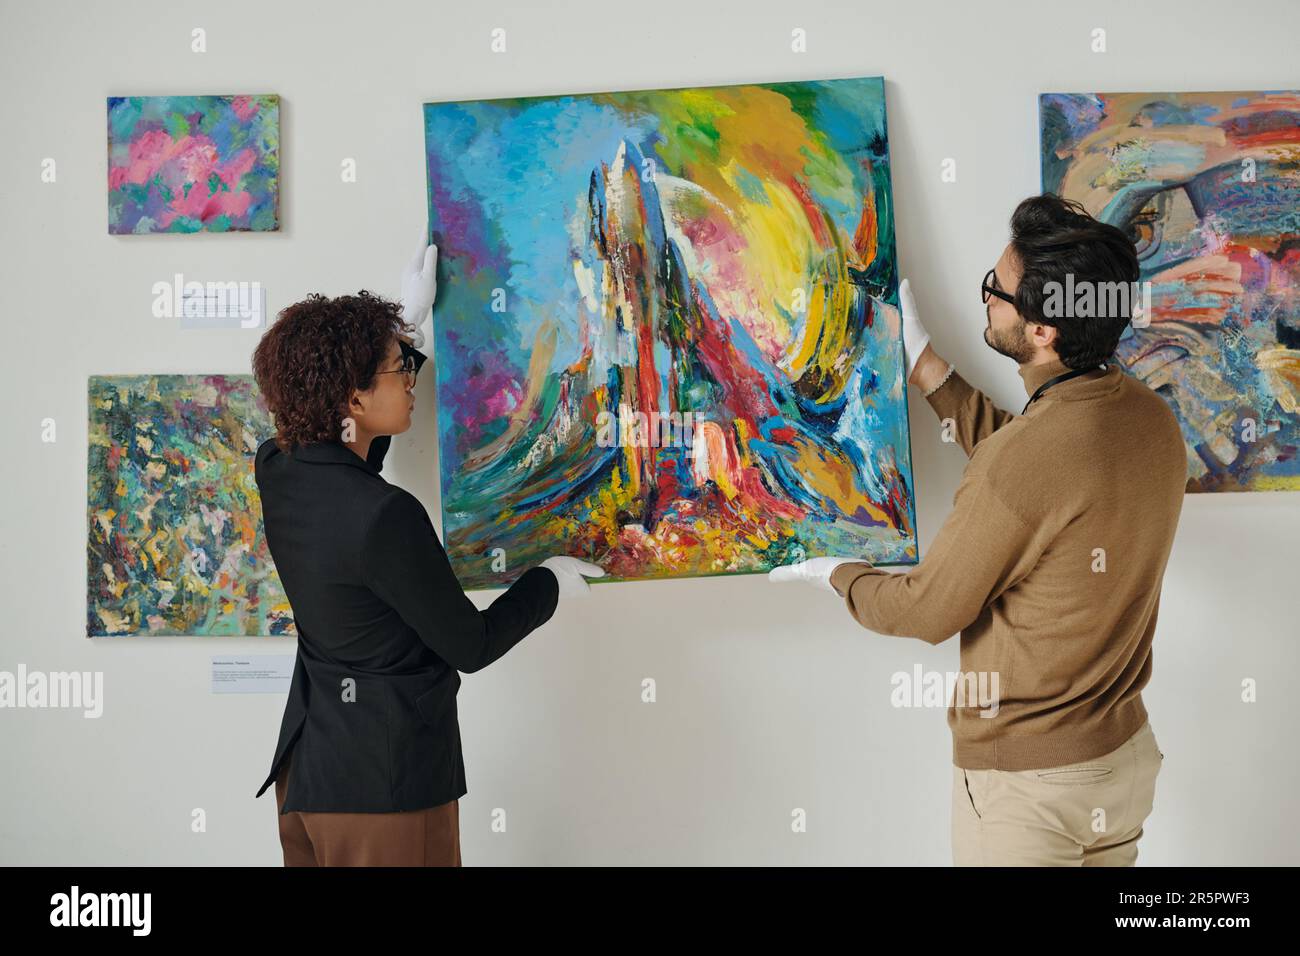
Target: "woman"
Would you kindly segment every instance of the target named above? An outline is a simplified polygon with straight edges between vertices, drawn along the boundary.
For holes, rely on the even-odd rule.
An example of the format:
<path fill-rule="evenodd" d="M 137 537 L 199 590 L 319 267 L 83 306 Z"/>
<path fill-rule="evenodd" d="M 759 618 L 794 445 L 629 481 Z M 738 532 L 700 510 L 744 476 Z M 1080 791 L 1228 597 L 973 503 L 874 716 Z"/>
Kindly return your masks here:
<path fill-rule="evenodd" d="M 366 292 L 330 299 L 316 294 L 285 309 L 257 346 L 252 367 L 278 432 L 258 448 L 255 467 L 269 549 L 293 610 L 298 633 L 298 655 L 271 771 L 257 795 L 275 781 L 284 865 L 460 865 L 458 799 L 467 793 L 455 702 L 460 671 L 475 672 L 497 659 L 552 616 L 560 596 L 587 592 L 583 575 L 600 576 L 600 568 L 568 557 L 554 557 L 529 570 L 483 612 L 462 591 L 423 506 L 414 496 L 379 476 L 389 437 L 410 428 L 415 376 L 425 356 L 410 345 L 435 298 L 433 249 L 423 250 L 403 280 L 407 310 Z"/>

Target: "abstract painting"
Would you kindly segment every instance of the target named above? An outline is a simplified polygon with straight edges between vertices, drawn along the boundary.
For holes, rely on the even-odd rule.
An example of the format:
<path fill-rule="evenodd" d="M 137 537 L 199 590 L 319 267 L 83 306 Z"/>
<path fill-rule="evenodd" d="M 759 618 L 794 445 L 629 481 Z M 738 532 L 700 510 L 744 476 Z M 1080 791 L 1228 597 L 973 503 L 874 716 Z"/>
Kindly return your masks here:
<path fill-rule="evenodd" d="M 253 460 L 259 441 L 274 431 L 251 375 L 138 375 L 89 378 L 88 527 L 88 636 L 147 635 L 294 635 L 291 608 L 272 564 L 261 523 Z"/>
<path fill-rule="evenodd" d="M 279 229 L 279 97 L 274 95 L 247 96 L 108 97 L 108 218 L 110 234 L 270 231 Z"/>
<path fill-rule="evenodd" d="M 443 537 L 453 567 L 466 588 L 499 588 L 548 555 L 563 553 L 601 564 L 606 581 L 751 573 L 815 555 L 850 555 L 883 564 L 914 564 L 917 553 L 883 79 L 857 79 L 425 104 L 429 218 L 446 275 L 434 313 Z"/>
<path fill-rule="evenodd" d="M 1091 214 L 1126 231 L 1137 247 L 1147 308 L 1126 332 L 1117 353 L 1120 363 L 1166 399 L 1178 417 L 1188 451 L 1188 492 L 1300 490 L 1300 92 L 1225 92 L 1221 93 L 1146 93 L 1046 94 L 1040 100 L 1043 189 L 1080 201 Z"/>

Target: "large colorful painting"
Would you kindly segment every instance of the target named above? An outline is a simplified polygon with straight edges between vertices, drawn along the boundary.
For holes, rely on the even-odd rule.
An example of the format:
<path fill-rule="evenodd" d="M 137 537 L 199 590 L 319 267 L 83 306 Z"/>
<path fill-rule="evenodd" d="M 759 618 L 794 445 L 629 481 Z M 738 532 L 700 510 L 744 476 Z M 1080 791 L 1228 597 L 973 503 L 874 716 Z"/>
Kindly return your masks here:
<path fill-rule="evenodd" d="M 293 635 L 292 611 L 272 564 L 261 525 L 253 462 L 258 442 L 275 431 L 250 375 L 144 375 L 89 378 L 88 529 L 88 635 Z"/>
<path fill-rule="evenodd" d="M 279 228 L 279 98 L 274 95 L 249 96 L 108 97 L 108 220 L 110 234 L 270 231 Z"/>
<path fill-rule="evenodd" d="M 1300 489 L 1300 93 L 1292 92 L 1047 94 L 1040 101 L 1043 189 L 1080 201 L 1094 216 L 1125 229 L 1136 243 L 1150 302 L 1148 313 L 1126 332 L 1117 355 L 1122 364 L 1167 399 L 1179 419 L 1188 449 L 1189 492 Z"/>
<path fill-rule="evenodd" d="M 444 541 L 456 572 L 466 588 L 500 587 L 547 555 L 563 552 L 601 564 L 610 580 L 749 573 L 815 555 L 853 555 L 884 564 L 915 563 L 916 541 L 883 81 L 878 78 L 425 104 L 429 216 L 445 273 L 434 315 Z"/>

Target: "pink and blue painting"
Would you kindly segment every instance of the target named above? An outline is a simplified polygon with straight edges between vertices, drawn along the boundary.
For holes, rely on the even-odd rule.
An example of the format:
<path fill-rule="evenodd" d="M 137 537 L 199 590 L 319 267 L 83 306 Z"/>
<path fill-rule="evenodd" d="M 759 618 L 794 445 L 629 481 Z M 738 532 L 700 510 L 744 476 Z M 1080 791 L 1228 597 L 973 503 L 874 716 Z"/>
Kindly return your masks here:
<path fill-rule="evenodd" d="M 291 609 L 273 565 L 262 528 L 253 462 L 258 442 L 275 431 L 251 375 L 132 375 L 90 377 L 88 389 L 88 636 L 181 635 L 294 635 Z"/>
<path fill-rule="evenodd" d="M 1120 364 L 1166 399 L 1179 420 L 1188 453 L 1188 492 L 1300 490 L 1300 92 L 1271 92 L 1043 94 L 1040 102 L 1043 189 L 1080 202 L 1091 214 L 1126 231 L 1135 244 L 1150 304 L 1127 331 L 1116 352 Z"/>
<path fill-rule="evenodd" d="M 279 97 L 274 95 L 235 95 L 231 96 L 183 96 L 109 97 L 107 102 L 108 158 L 108 221 L 110 234 L 272 231 L 279 228 Z"/>
<path fill-rule="evenodd" d="M 817 555 L 847 555 L 882 564 L 914 564 L 917 552 L 883 80 L 871 78 L 425 104 L 429 220 L 444 273 L 434 314 L 443 541 L 462 585 L 475 589 L 504 587 L 530 565 L 561 552 L 600 564 L 611 581 L 752 573 Z"/>

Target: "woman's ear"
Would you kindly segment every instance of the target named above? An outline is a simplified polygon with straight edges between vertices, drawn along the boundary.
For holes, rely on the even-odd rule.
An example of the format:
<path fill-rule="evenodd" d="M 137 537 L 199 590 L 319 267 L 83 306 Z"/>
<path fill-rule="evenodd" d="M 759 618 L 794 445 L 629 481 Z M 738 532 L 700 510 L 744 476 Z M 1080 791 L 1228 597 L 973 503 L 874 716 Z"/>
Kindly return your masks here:
<path fill-rule="evenodd" d="M 362 420 L 366 413 L 367 407 L 365 396 L 358 390 L 354 390 L 349 400 L 346 413 L 347 417 L 356 422 Z"/>

